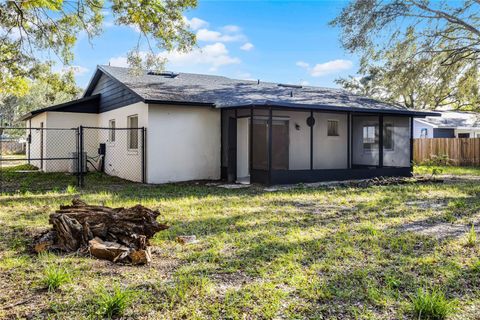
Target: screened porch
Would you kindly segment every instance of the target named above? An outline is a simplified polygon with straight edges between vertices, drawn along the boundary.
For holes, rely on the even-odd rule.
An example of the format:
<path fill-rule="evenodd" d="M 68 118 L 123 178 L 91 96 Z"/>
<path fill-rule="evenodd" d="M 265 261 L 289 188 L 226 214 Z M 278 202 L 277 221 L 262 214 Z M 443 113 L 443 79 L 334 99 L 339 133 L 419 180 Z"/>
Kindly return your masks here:
<path fill-rule="evenodd" d="M 221 153 L 222 169 L 222 177 L 230 182 L 276 184 L 369 178 L 379 176 L 411 176 L 411 159 L 412 117 L 408 115 L 382 114 L 359 112 L 339 112 L 303 109 L 264 107 L 222 109 L 222 149 Z"/>

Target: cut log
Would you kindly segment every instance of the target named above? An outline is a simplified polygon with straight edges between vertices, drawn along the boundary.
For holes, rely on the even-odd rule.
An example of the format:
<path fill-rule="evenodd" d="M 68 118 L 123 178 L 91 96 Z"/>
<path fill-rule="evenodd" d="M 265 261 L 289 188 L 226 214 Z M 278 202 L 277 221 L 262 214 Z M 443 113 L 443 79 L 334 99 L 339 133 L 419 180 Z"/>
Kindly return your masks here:
<path fill-rule="evenodd" d="M 56 238 L 56 232 L 54 231 L 48 231 L 40 236 L 34 245 L 34 250 L 36 253 L 40 253 L 48 250 L 54 245 Z"/>
<path fill-rule="evenodd" d="M 89 241 L 89 252 L 94 256 L 101 259 L 105 259 L 114 262 L 122 260 L 126 258 L 129 254 L 131 250 L 129 247 L 123 246 L 117 243 L 113 242 L 105 242 L 97 237 Z"/>
<path fill-rule="evenodd" d="M 34 251 L 39 252 L 54 248 L 67 252 L 82 251 L 89 251 L 93 256 L 115 262 L 124 260 L 139 264 L 151 262 L 151 255 L 148 249 L 150 238 L 160 231 L 168 228 L 168 225 L 157 223 L 159 212 L 137 205 L 131 208 L 113 208 L 89 205 L 78 199 L 74 199 L 71 206 L 63 206 L 51 215 L 49 221 L 53 225 L 53 230 L 41 236 L 34 243 Z"/>

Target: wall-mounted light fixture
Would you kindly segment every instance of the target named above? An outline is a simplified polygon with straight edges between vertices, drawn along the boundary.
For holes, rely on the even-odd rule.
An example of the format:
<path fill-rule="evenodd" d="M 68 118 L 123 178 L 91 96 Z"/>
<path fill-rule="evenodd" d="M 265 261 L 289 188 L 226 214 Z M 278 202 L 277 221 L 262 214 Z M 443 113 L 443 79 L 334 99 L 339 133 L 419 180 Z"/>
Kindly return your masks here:
<path fill-rule="evenodd" d="M 295 128 L 296 130 L 300 130 L 300 125 L 297 123 L 295 123 Z"/>

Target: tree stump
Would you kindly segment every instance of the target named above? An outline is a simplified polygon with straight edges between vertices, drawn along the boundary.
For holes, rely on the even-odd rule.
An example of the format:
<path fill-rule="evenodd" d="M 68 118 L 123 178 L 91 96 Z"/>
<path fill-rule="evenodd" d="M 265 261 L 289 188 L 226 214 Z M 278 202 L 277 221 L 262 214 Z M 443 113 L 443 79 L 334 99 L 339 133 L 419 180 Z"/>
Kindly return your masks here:
<path fill-rule="evenodd" d="M 131 208 L 113 208 L 89 205 L 78 199 L 74 199 L 70 206 L 63 206 L 50 216 L 49 222 L 53 225 L 53 230 L 41 235 L 34 243 L 34 251 L 39 252 L 47 250 L 59 250 L 67 252 L 88 251 L 94 256 L 116 262 L 123 261 L 129 261 L 135 264 L 143 264 L 152 261 L 149 247 L 149 239 L 159 231 L 167 229 L 167 225 L 158 223 L 156 219 L 159 215 L 159 212 L 137 205 Z"/>

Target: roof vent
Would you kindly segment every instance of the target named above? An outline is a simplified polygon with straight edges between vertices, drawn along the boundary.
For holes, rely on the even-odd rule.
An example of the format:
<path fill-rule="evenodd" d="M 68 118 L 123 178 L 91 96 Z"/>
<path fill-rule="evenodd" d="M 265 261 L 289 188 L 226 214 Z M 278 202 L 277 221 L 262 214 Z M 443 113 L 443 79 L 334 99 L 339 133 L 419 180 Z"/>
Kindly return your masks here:
<path fill-rule="evenodd" d="M 157 71 L 151 70 L 146 73 L 149 75 L 161 76 L 165 77 L 174 78 L 179 74 L 173 73 L 175 72 L 165 71 Z"/>
<path fill-rule="evenodd" d="M 293 88 L 297 88 L 299 89 L 303 87 L 300 85 L 284 84 L 278 84 L 279 87 Z"/>

